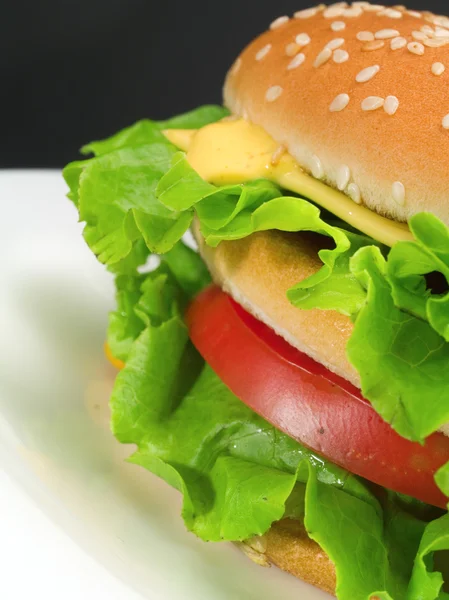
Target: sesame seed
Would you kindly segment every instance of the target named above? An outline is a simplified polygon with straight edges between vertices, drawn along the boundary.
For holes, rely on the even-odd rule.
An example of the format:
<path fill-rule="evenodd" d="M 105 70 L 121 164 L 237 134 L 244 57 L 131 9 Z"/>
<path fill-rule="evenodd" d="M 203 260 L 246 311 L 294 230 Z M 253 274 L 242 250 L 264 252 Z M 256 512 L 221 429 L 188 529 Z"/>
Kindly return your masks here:
<path fill-rule="evenodd" d="M 443 128 L 449 130 L 449 114 L 443 118 L 442 123 Z"/>
<path fill-rule="evenodd" d="M 273 102 L 274 101 L 280 97 L 283 91 L 282 87 L 278 85 L 274 85 L 274 86 L 269 87 L 265 95 L 265 99 L 269 102 Z"/>
<path fill-rule="evenodd" d="M 343 6 L 339 5 L 329 6 L 323 13 L 324 18 L 332 18 L 339 17 L 343 16 L 343 14 L 345 9 Z"/>
<path fill-rule="evenodd" d="M 298 53 L 287 66 L 287 70 L 291 70 L 296 68 L 302 64 L 305 60 L 305 55 L 302 53 Z"/>
<path fill-rule="evenodd" d="M 313 176 L 317 179 L 322 179 L 324 176 L 324 170 L 321 162 L 319 158 L 315 155 L 314 154 L 311 158 L 311 171 Z"/>
<path fill-rule="evenodd" d="M 337 184 L 337 188 L 342 191 L 346 188 L 349 182 L 351 174 L 350 171 L 349 167 L 347 165 L 343 165 L 338 169 L 336 182 Z"/>
<path fill-rule="evenodd" d="M 285 24 L 290 20 L 288 16 L 280 16 L 271 23 L 269 28 L 272 30 L 278 29 L 280 27 Z"/>
<path fill-rule="evenodd" d="M 362 110 L 365 111 L 373 111 L 378 109 L 382 107 L 384 103 L 384 99 L 382 97 L 374 96 L 369 96 L 362 101 L 361 106 Z"/>
<path fill-rule="evenodd" d="M 417 18 L 421 18 L 421 16 L 422 16 L 420 12 L 412 10 L 407 10 L 407 14 L 413 17 Z"/>
<path fill-rule="evenodd" d="M 443 63 L 439 62 L 434 62 L 431 68 L 431 71 L 434 75 L 439 76 L 443 74 L 445 70 L 445 66 Z"/>
<path fill-rule="evenodd" d="M 399 31 L 398 31 L 394 29 L 384 29 L 377 31 L 374 35 L 376 39 L 388 39 L 393 38 L 399 36 Z"/>
<path fill-rule="evenodd" d="M 380 69 L 380 65 L 374 65 L 365 68 L 360 71 L 356 76 L 356 81 L 360 83 L 362 83 L 366 82 L 370 80 L 378 73 Z"/>
<path fill-rule="evenodd" d="M 449 36 L 449 31 L 440 27 L 436 27 L 434 34 L 434 37 L 437 38 L 448 38 Z"/>
<path fill-rule="evenodd" d="M 433 28 L 428 25 L 423 25 L 420 29 L 420 31 L 428 35 L 433 36 L 435 32 Z"/>
<path fill-rule="evenodd" d="M 329 47 L 325 47 L 317 56 L 314 63 L 314 67 L 317 68 L 321 66 L 327 62 L 331 57 L 332 55 L 332 51 Z"/>
<path fill-rule="evenodd" d="M 425 51 L 425 49 L 422 43 L 418 42 L 409 42 L 407 45 L 407 49 L 412 53 L 418 55 L 423 55 Z"/>
<path fill-rule="evenodd" d="M 431 14 L 433 13 L 428 13 L 432 16 L 432 20 L 433 24 L 443 27 L 449 28 L 449 17 L 443 16 L 436 16 Z"/>
<path fill-rule="evenodd" d="M 233 75 L 237 74 L 240 69 L 242 62 L 242 60 L 239 56 L 234 63 L 231 69 L 231 74 Z"/>
<path fill-rule="evenodd" d="M 349 55 L 347 51 L 345 50 L 338 49 L 334 51 L 333 56 L 333 61 L 338 64 L 344 63 L 345 62 L 349 59 Z"/>
<path fill-rule="evenodd" d="M 384 110 L 387 114 L 391 116 L 395 114 L 399 106 L 399 101 L 397 97 L 391 95 L 386 98 L 383 106 Z"/>
<path fill-rule="evenodd" d="M 361 47 L 362 51 L 372 51 L 383 48 L 385 44 L 386 43 L 382 40 L 374 40 L 376 41 L 371 41 L 366 43 Z"/>
<path fill-rule="evenodd" d="M 343 16 L 348 18 L 355 17 L 360 17 L 363 13 L 363 9 L 359 6 L 354 6 L 353 4 L 353 6 L 349 8 L 345 8 L 343 11 Z"/>
<path fill-rule="evenodd" d="M 292 57 L 296 55 L 299 50 L 299 46 L 294 42 L 287 44 L 285 51 L 287 56 Z"/>
<path fill-rule="evenodd" d="M 449 39 L 441 38 L 437 39 L 429 39 L 425 40 L 422 42 L 426 47 L 435 48 L 441 47 L 446 45 L 449 43 Z"/>
<path fill-rule="evenodd" d="M 306 33 L 299 33 L 295 38 L 295 42 L 300 46 L 305 46 L 309 44 L 311 40 L 310 36 Z"/>
<path fill-rule="evenodd" d="M 331 25 L 331 27 L 332 31 L 336 32 L 344 30 L 346 28 L 346 24 L 342 21 L 334 21 Z"/>
<path fill-rule="evenodd" d="M 384 5 L 374 4 L 368 4 L 370 5 L 365 7 L 365 11 L 370 12 L 375 12 L 380 10 L 385 9 L 385 7 Z"/>
<path fill-rule="evenodd" d="M 405 202 L 405 188 L 403 184 L 399 181 L 397 181 L 393 183 L 392 188 L 392 195 L 395 202 L 401 206 L 404 206 Z"/>
<path fill-rule="evenodd" d="M 312 7 L 314 8 L 309 8 L 298 11 L 294 13 L 294 18 L 299 19 L 307 19 L 312 17 L 316 15 L 318 11 L 318 7 Z"/>
<path fill-rule="evenodd" d="M 361 195 L 359 187 L 354 183 L 350 183 L 347 189 L 347 192 L 351 199 L 357 204 L 361 204 Z"/>
<path fill-rule="evenodd" d="M 329 48 L 330 50 L 334 50 L 342 46 L 345 42 L 346 41 L 342 38 L 337 38 L 330 41 L 326 44 L 325 48 Z"/>
<path fill-rule="evenodd" d="M 263 47 L 256 53 L 255 57 L 257 61 L 261 61 L 270 51 L 272 46 L 271 44 L 268 44 Z"/>
<path fill-rule="evenodd" d="M 415 40 L 420 41 L 426 40 L 428 37 L 429 36 L 425 33 L 420 31 L 412 31 L 412 36 Z"/>
<path fill-rule="evenodd" d="M 388 16 L 386 17 L 397 19 L 402 18 L 403 15 L 401 11 L 393 9 L 394 8 L 387 8 L 383 11 L 381 16 Z"/>
<path fill-rule="evenodd" d="M 356 38 L 360 41 L 366 42 L 370 41 L 374 41 L 375 38 L 374 37 L 373 33 L 372 33 L 368 31 L 362 31 L 358 33 L 357 32 Z"/>
<path fill-rule="evenodd" d="M 397 37 L 393 39 L 392 39 L 390 43 L 390 49 L 395 50 L 403 48 L 407 45 L 407 40 L 403 37 Z"/>
<path fill-rule="evenodd" d="M 349 95 L 345 93 L 337 95 L 330 105 L 329 110 L 332 112 L 339 112 L 345 109 L 349 103 L 350 99 Z"/>

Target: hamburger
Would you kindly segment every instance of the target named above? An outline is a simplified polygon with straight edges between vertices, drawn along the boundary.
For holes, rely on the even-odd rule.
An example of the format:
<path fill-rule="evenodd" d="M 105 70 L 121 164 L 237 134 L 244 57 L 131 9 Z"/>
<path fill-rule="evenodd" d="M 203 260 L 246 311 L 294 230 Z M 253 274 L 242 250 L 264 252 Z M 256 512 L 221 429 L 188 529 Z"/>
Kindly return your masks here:
<path fill-rule="evenodd" d="M 69 164 L 63 173 L 84 226 L 84 238 L 95 255 L 115 275 L 117 308 L 110 316 L 105 352 L 119 369 L 111 399 L 112 431 L 120 442 L 138 446 L 129 460 L 159 475 L 183 494 L 182 516 L 188 530 L 206 541 L 234 541 L 259 565 L 273 564 L 343 599 L 434 599 L 446 597 L 449 541 L 449 179 L 449 18 L 419 11 L 357 2 L 322 5 L 277 18 L 233 63 L 224 83 L 224 106 L 205 106 L 161 122 L 145 120 L 81 150 L 92 157 Z"/>

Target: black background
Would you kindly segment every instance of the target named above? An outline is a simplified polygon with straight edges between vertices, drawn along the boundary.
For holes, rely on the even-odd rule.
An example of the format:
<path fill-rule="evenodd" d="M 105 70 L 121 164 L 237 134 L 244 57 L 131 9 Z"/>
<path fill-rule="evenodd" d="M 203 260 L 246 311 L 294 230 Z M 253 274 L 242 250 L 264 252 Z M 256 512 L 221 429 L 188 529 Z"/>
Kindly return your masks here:
<path fill-rule="evenodd" d="M 274 18 L 310 6 L 313 0 L 228 1 L 101 0 L 0 0 L 0 103 L 2 130 L 0 134 L 0 167 L 59 167 L 78 156 L 78 149 L 83 143 L 106 136 L 142 117 L 163 118 L 205 103 L 220 102 L 224 74 L 245 44 L 268 26 Z M 407 7 L 444 12 L 448 2 L 436 0 L 410 0 Z"/>

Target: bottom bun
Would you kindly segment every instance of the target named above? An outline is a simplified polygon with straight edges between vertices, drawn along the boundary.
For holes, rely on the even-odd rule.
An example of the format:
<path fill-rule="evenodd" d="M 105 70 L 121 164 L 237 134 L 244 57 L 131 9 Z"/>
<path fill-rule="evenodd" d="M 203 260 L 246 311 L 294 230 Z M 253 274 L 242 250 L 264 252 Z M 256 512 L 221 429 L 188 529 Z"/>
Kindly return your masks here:
<path fill-rule="evenodd" d="M 193 233 L 198 243 L 199 250 L 215 282 L 219 285 L 250 313 L 273 329 L 289 343 L 358 387 L 360 378 L 346 356 L 346 345 L 354 327 L 350 318 L 331 310 L 299 310 L 288 301 L 287 290 L 319 270 L 322 265 L 317 252 L 329 241 L 321 236 L 308 233 L 287 233 L 273 230 L 256 233 L 239 240 L 222 242 L 215 248 L 206 245 L 196 221 L 193 227 Z"/>
<path fill-rule="evenodd" d="M 262 566 L 268 566 L 272 564 L 302 580 L 333 595 L 335 594 L 336 584 L 336 574 L 334 565 L 317 543 L 310 539 L 302 523 L 288 518 L 275 523 L 265 535 L 253 538 L 244 543 L 237 544 L 251 560 Z"/>
<path fill-rule="evenodd" d="M 274 524 L 266 535 L 267 541 L 266 557 L 269 561 L 283 570 L 331 594 L 335 594 L 336 584 L 336 575 L 334 565 L 318 544 L 310 539 L 304 527 L 300 522 L 289 519 L 285 519 Z"/>

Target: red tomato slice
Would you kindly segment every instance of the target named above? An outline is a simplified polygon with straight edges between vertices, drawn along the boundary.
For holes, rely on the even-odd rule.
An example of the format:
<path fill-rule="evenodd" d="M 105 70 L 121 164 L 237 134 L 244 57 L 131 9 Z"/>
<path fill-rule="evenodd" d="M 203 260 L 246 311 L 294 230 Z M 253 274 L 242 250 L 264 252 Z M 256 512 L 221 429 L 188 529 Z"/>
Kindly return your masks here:
<path fill-rule="evenodd" d="M 253 317 L 216 286 L 210 286 L 199 295 L 189 307 L 186 317 L 192 341 L 204 358 L 233 393 L 260 415 L 286 434 L 351 472 L 385 487 L 445 509 L 448 500 L 437 487 L 433 477 L 436 471 L 449 460 L 449 438 L 439 432 L 430 436 L 423 445 L 403 439 L 378 415 L 357 388 L 291 346 L 268 327 Z"/>

